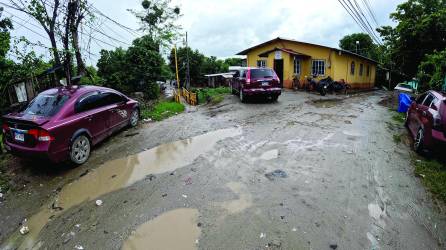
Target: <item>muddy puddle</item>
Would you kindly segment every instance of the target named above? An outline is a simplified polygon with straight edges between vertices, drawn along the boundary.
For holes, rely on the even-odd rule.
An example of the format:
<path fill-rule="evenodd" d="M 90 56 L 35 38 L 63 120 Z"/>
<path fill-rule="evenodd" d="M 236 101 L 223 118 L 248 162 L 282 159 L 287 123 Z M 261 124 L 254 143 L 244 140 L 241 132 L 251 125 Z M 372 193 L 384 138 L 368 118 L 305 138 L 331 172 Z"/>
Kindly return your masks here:
<path fill-rule="evenodd" d="M 192 250 L 198 248 L 198 241 L 200 234 L 200 229 L 197 225 L 198 215 L 198 209 L 183 208 L 167 212 L 157 217 L 138 227 L 134 233 L 124 242 L 122 249 L 127 250 L 153 249 L 162 250 Z"/>
<path fill-rule="evenodd" d="M 47 224 L 49 218 L 56 216 L 72 207 L 87 201 L 92 201 L 105 194 L 130 186 L 152 174 L 160 174 L 173 171 L 190 164 L 201 155 L 211 150 L 220 141 L 224 139 L 237 136 L 242 133 L 241 128 L 230 128 L 211 132 L 188 139 L 164 144 L 141 153 L 110 161 L 105 163 L 96 169 L 83 176 L 74 182 L 64 186 L 53 203 L 42 208 L 40 212 L 30 218 L 26 223 L 30 231 L 25 237 L 19 249 L 28 249 L 35 245 L 35 241 L 43 227 Z M 13 249 L 22 236 L 17 233 L 9 239 L 6 247 L 2 246 L 1 249 Z M 59 208 L 55 210 L 49 208 Z"/>
<path fill-rule="evenodd" d="M 310 104 L 318 108 L 331 108 L 336 106 L 342 103 L 342 99 L 317 99 L 319 100 L 314 100 L 307 102 Z"/>

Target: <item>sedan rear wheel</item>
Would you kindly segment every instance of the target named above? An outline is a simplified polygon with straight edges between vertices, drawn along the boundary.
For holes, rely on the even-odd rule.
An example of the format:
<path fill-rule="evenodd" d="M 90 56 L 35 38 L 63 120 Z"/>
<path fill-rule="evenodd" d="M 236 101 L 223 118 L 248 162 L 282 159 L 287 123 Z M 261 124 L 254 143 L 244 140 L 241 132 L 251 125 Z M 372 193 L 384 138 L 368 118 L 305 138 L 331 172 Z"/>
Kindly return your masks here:
<path fill-rule="evenodd" d="M 91 149 L 91 147 L 89 139 L 85 136 L 83 135 L 79 135 L 73 142 L 71 146 L 71 148 L 70 157 L 72 162 L 78 165 L 81 165 L 85 163 L 88 159 L 90 155 Z"/>
<path fill-rule="evenodd" d="M 414 148 L 417 153 L 422 153 L 424 144 L 424 132 L 423 128 L 420 128 L 417 133 L 414 144 Z"/>

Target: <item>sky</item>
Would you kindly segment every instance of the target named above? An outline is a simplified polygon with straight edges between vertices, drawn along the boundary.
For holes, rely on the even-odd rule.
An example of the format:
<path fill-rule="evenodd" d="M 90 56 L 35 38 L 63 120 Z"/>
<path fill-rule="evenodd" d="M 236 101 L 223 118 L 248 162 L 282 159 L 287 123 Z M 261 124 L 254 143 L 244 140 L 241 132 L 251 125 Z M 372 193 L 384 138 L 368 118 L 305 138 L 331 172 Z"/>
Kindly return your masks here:
<path fill-rule="evenodd" d="M 286 38 L 333 47 L 338 47 L 339 40 L 344 36 L 353 33 L 362 31 L 337 0 L 243 0 L 172 0 L 172 6 L 180 6 L 182 17 L 177 21 L 182 27 L 182 33 L 188 32 L 189 46 L 208 56 L 215 56 L 219 58 L 225 58 L 230 57 L 247 48 L 280 36 Z M 119 46 L 126 48 L 137 35 L 129 32 L 117 26 L 110 21 L 103 19 L 98 26 L 106 34 L 117 39 L 113 40 L 100 34 L 93 34 L 97 39 L 89 42 L 85 36 L 83 48 L 89 47 L 90 55 L 86 54 L 88 64 L 96 64 L 100 49 L 112 49 Z M 103 13 L 112 19 L 124 25 L 136 29 L 140 26 L 138 21 L 127 9 L 140 10 L 140 0 L 128 0 L 124 1 L 112 0 L 89 0 L 93 5 Z M 24 36 L 34 42 L 40 41 L 45 44 L 50 45 L 43 30 L 39 28 L 35 21 L 30 20 L 25 16 L 7 8 L 5 9 L 11 13 L 5 13 L 6 16 L 12 16 L 16 28 L 12 33 L 15 37 Z M 358 4 L 368 1 L 377 19 L 379 25 L 395 25 L 389 18 L 389 14 L 395 11 L 397 5 L 404 1 L 398 0 L 357 0 Z M 46 57 L 50 56 L 48 52 L 36 49 Z M 372 26 L 378 26 L 368 17 Z"/>

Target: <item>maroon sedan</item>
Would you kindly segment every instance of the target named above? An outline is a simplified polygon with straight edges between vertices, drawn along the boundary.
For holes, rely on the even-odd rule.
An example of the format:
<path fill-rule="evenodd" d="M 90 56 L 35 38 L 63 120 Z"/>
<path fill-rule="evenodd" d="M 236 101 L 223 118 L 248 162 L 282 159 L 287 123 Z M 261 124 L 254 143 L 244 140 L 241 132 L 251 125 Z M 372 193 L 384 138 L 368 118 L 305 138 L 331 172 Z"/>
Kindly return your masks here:
<path fill-rule="evenodd" d="M 437 144 L 446 142 L 446 99 L 444 95 L 435 91 L 428 91 L 420 96 L 414 101 L 412 103 L 407 112 L 406 119 L 406 125 L 414 139 L 414 148 L 417 152 L 421 152 L 425 149 L 434 149 Z"/>
<path fill-rule="evenodd" d="M 76 164 L 83 164 L 88 160 L 91 148 L 115 132 L 127 126 L 136 126 L 139 119 L 139 103 L 116 91 L 108 88 L 92 86 L 71 86 L 50 89 L 41 93 L 21 112 L 9 114 L 3 117 L 2 129 L 4 134 L 4 143 L 7 150 L 18 156 L 46 158 L 53 162 L 60 162 L 69 159 Z"/>
<path fill-rule="evenodd" d="M 231 84 L 231 89 L 233 94 L 238 94 L 240 98 L 241 102 L 246 102 L 247 97 L 256 96 L 263 96 L 271 98 L 275 102 L 281 94 L 281 87 L 280 80 L 274 70 L 267 68 L 251 68 L 249 67 L 236 71 L 233 77 Z"/>

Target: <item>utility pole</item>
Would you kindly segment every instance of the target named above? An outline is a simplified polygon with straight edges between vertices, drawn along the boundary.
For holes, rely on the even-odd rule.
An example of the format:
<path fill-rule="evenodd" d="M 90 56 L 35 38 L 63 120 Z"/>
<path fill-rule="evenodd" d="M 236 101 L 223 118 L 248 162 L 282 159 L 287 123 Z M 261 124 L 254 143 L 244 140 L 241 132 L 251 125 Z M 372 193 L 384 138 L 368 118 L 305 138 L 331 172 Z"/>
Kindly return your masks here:
<path fill-rule="evenodd" d="M 186 58 L 187 64 L 186 81 L 186 87 L 189 91 L 190 87 L 190 66 L 189 55 L 188 38 L 188 34 L 186 31 Z"/>

